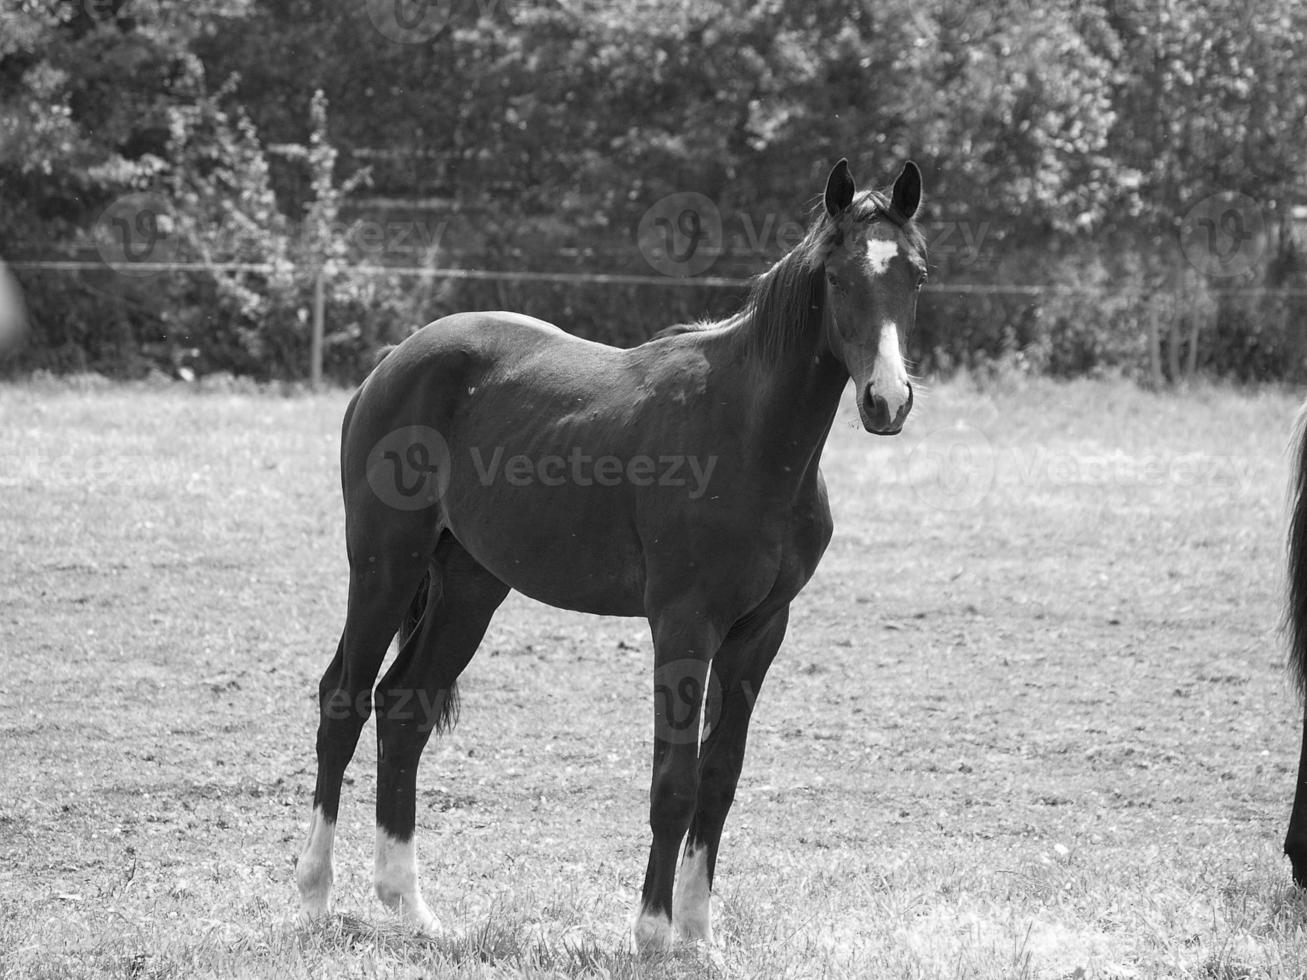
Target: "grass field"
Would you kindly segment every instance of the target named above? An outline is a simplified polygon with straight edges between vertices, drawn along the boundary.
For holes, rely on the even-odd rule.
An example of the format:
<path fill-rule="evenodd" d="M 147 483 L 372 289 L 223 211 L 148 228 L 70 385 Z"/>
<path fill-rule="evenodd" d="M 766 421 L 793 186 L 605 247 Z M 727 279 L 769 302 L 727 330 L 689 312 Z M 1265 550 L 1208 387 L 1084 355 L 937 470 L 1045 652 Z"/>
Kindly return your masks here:
<path fill-rule="evenodd" d="M 309 396 L 110 385 L 89 381 L 0 386 L 0 975 L 7 977 L 1051 977 L 1300 977 L 1307 973 L 1307 901 L 1292 888 L 1280 845 L 1292 791 L 1301 722 L 1276 635 L 1291 397 L 1210 389 L 1162 396 L 1111 383 L 941 384 L 925 395 L 901 438 L 867 437 L 846 406 L 824 458 L 837 529 L 821 570 L 795 605 L 788 639 L 758 703 L 744 780 L 723 844 L 715 906 L 721 956 L 690 950 L 647 961 L 628 953 L 626 936 L 646 858 L 650 641 L 643 621 L 583 617 L 510 597 L 463 681 L 462 724 L 428 751 L 419 783 L 419 831 L 428 900 L 450 933 L 434 942 L 405 935 L 370 894 L 375 746 L 366 733 L 347 784 L 338 837 L 336 916 L 323 926 L 298 927 L 292 870 L 310 814 L 316 684 L 342 625 L 346 577 L 335 457 L 345 392 Z"/>

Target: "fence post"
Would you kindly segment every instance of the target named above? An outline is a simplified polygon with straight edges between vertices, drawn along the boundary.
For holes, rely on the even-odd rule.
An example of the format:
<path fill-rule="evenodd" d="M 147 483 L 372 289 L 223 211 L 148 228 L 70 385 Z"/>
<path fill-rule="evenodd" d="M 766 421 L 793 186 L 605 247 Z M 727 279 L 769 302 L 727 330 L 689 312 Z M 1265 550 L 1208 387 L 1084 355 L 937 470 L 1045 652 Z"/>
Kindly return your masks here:
<path fill-rule="evenodd" d="M 1153 297 L 1149 297 L 1146 312 L 1148 320 L 1148 347 L 1150 374 L 1154 389 L 1161 390 L 1164 384 L 1160 345 L 1160 324 L 1161 314 Z"/>
<path fill-rule="evenodd" d="M 310 346 L 310 385 L 315 390 L 320 388 L 322 381 L 325 302 L 325 267 L 319 267 L 314 282 L 312 318 Z"/>

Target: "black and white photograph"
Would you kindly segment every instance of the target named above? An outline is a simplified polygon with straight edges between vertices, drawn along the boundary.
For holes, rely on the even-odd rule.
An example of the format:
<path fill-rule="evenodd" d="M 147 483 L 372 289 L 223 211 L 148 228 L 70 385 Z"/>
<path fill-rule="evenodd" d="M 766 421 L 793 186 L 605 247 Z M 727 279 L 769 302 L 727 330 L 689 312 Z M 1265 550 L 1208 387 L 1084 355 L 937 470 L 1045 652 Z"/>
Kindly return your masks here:
<path fill-rule="evenodd" d="M 1294 980 L 1307 972 L 1307 3 L 1274 0 L 0 0 L 0 980 L 503 980 L 1146 980 Z"/>

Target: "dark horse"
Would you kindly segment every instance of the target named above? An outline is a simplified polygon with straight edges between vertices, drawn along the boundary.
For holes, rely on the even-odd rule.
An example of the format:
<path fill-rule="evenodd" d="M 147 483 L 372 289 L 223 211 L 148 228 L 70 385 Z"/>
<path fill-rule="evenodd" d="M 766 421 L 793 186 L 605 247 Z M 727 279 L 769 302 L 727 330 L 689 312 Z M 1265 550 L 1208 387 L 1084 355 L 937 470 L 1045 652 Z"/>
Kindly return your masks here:
<path fill-rule="evenodd" d="M 414 841 L 416 770 L 429 733 L 452 720 L 456 680 L 475 653 L 494 612 L 512 588 L 550 605 L 598 614 L 648 617 L 654 645 L 654 746 L 650 803 L 651 849 L 633 936 L 640 950 L 666 948 L 674 936 L 711 941 L 709 900 L 721 832 L 740 776 L 753 701 L 784 636 L 790 603 L 813 574 L 833 531 L 819 460 L 845 384 L 852 377 L 864 429 L 882 435 L 898 434 L 913 403 L 901 349 L 926 272 L 924 241 L 912 222 L 921 194 L 920 171 L 909 161 L 888 193 L 858 192 L 844 160 L 828 176 L 823 206 L 801 244 L 758 278 L 742 311 L 727 319 L 622 350 L 580 339 L 538 320 L 505 312 L 453 314 L 422 328 L 384 357 L 353 397 L 343 420 L 341 459 L 350 578 L 346 622 L 336 653 L 321 681 L 314 816 L 296 876 L 305 913 L 325 913 L 332 883 L 332 845 L 343 775 L 371 709 L 377 715 L 378 769 L 375 888 L 382 901 L 424 932 L 437 925 L 420 892 Z M 397 658 L 373 692 L 374 680 L 397 631 Z"/>
<path fill-rule="evenodd" d="M 1284 624 L 1289 637 L 1289 667 L 1300 695 L 1307 695 L 1307 406 L 1303 407 L 1298 418 L 1293 444 L 1296 465 L 1292 490 L 1292 505 L 1288 541 L 1288 599 Z M 1297 787 L 1284 846 L 1285 853 L 1291 860 L 1293 879 L 1301 887 L 1307 887 L 1307 714 L 1305 714 L 1302 749 L 1299 766 Z"/>

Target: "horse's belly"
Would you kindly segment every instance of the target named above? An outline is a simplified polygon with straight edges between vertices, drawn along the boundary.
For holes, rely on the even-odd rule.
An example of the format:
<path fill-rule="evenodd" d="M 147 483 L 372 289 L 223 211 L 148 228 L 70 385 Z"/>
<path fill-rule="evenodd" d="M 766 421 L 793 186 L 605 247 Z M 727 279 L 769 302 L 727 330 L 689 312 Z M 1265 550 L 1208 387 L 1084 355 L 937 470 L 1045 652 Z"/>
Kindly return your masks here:
<path fill-rule="evenodd" d="M 446 512 L 450 530 L 475 559 L 512 588 L 552 606 L 605 615 L 644 616 L 645 569 L 642 549 L 633 529 L 614 508 L 581 504 L 535 488 L 536 493 L 495 493 L 484 489 L 476 507 L 450 506 Z"/>

